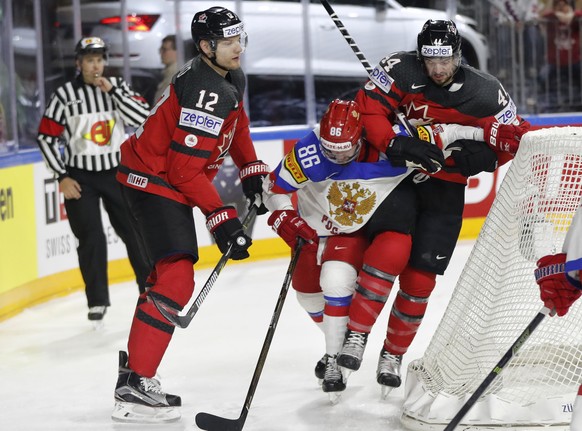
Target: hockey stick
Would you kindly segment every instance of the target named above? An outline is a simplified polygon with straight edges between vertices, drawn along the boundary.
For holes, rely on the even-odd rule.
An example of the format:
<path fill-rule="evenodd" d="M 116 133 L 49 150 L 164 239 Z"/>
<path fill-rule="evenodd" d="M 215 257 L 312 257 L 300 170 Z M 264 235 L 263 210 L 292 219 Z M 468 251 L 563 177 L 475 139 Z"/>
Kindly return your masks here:
<path fill-rule="evenodd" d="M 360 50 L 354 39 L 351 36 L 344 25 L 335 12 L 328 0 L 320 0 L 320 2 L 350 47 L 368 74 L 369 78 L 372 79 L 373 69 L 362 52 Z M 411 136 L 417 136 L 416 129 L 411 124 L 405 115 L 397 109 L 393 108 L 390 105 L 390 108 L 396 116 L 399 121 L 409 134 Z"/>
<path fill-rule="evenodd" d="M 527 340 L 541 322 L 552 310 L 544 306 L 531 321 L 488 375 L 449 423 L 444 429 L 444 431 L 453 431 L 459 424 L 464 417 L 486 390 L 492 382 L 501 372 L 505 366 L 516 354 L 521 347 Z"/>
<path fill-rule="evenodd" d="M 196 415 L 195 420 L 198 427 L 204 430 L 213 431 L 238 431 L 242 430 L 248 414 L 268 352 L 271 344 L 290 284 L 303 244 L 303 240 L 299 238 L 291 259 L 271 320 L 259 357 L 244 403 L 242 410 L 238 419 L 229 419 L 207 413 L 201 412 Z"/>
<path fill-rule="evenodd" d="M 150 297 L 156 307 L 159 311 L 169 322 L 178 327 L 182 328 L 186 328 L 190 323 L 213 286 L 222 270 L 231 256 L 233 251 L 233 245 L 231 242 L 227 249 L 221 257 L 211 274 L 192 305 L 185 315 L 181 316 L 177 314 L 176 310 L 161 302 L 152 296 Z M 249 210 L 242 222 L 243 228 L 246 229 L 256 215 L 257 210 L 257 206 L 253 205 Z"/>

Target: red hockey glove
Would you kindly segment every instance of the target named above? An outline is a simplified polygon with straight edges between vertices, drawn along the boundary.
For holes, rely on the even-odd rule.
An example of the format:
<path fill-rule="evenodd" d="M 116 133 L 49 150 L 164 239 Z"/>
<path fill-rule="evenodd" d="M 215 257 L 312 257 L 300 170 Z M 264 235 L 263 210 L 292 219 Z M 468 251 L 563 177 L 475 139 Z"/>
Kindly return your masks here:
<path fill-rule="evenodd" d="M 248 249 L 252 243 L 252 239 L 244 233 L 242 225 L 233 206 L 226 206 L 217 209 L 208 215 L 206 225 L 208 229 L 214 237 L 217 244 L 220 250 L 223 254 L 227 251 L 229 244 L 233 242 L 233 248 L 231 256 L 232 260 L 241 260 L 249 257 Z"/>
<path fill-rule="evenodd" d="M 298 236 L 302 238 L 306 241 L 304 248 L 317 247 L 318 241 L 318 237 L 316 231 L 309 226 L 305 220 L 301 218 L 295 210 L 275 210 L 268 219 L 268 225 L 294 250 Z"/>
<path fill-rule="evenodd" d="M 506 152 L 508 152 L 514 155 L 518 149 L 522 135 L 526 133 L 529 129 L 529 123 L 525 122 L 517 126 L 510 124 L 503 124 L 496 122 L 488 123 L 484 128 L 484 141 L 495 150 Z"/>
<path fill-rule="evenodd" d="M 268 210 L 262 202 L 263 180 L 269 173 L 269 166 L 259 160 L 256 161 L 251 162 L 243 166 L 239 172 L 239 176 L 241 180 L 243 191 L 247 199 L 249 210 L 256 201 L 257 208 L 257 215 L 267 214 Z"/>
<path fill-rule="evenodd" d="M 551 309 L 555 309 L 558 316 L 562 316 L 566 314 L 573 303 L 582 295 L 582 291 L 573 286 L 565 277 L 564 267 L 566 256 L 563 252 L 562 254 L 550 255 L 540 258 L 537 263 L 538 269 L 535 270 L 535 274 L 536 280 L 540 287 L 540 296 L 545 306 Z"/>

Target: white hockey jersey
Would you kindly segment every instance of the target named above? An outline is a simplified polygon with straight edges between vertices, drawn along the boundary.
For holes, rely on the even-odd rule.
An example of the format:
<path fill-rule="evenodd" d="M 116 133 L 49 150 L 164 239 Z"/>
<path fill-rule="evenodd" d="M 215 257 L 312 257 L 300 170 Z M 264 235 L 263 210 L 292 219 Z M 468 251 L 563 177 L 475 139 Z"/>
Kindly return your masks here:
<path fill-rule="evenodd" d="M 283 159 L 276 168 L 265 180 L 264 187 L 265 191 L 264 196 L 265 204 L 269 210 L 293 209 L 290 194 L 298 191 L 297 196 L 298 212 L 320 236 L 327 236 L 354 232 L 363 227 L 386 196 L 412 171 L 410 169 L 392 166 L 386 159 L 376 162 L 353 162 L 343 165 L 332 163 L 321 153 L 317 128 L 305 137 L 298 141 L 293 148 Z"/>
<path fill-rule="evenodd" d="M 579 207 L 573 219 L 564 242 L 562 251 L 567 255 L 566 259 L 565 270 L 567 279 L 575 286 L 580 289 L 582 289 L 582 285 L 579 272 L 582 268 L 582 207 Z"/>

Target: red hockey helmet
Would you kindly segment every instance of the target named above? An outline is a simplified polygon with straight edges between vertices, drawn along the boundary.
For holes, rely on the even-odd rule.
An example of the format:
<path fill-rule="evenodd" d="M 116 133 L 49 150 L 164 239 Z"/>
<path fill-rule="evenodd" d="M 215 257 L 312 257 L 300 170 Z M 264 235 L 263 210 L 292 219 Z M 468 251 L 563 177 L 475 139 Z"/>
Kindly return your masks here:
<path fill-rule="evenodd" d="M 347 164 L 353 160 L 358 156 L 361 145 L 361 138 L 363 126 L 357 102 L 335 99 L 329 105 L 320 122 L 320 144 L 323 155 L 334 163 L 343 164 Z"/>

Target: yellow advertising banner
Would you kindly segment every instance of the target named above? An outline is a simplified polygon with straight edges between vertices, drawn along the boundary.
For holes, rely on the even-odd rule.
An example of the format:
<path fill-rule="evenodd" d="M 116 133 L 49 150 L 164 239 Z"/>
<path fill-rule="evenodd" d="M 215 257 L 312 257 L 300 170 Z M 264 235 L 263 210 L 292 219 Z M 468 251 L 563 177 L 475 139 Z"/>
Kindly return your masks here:
<path fill-rule="evenodd" d="M 34 179 L 32 165 L 25 165 L 0 170 L 0 294 L 37 278 L 38 274 L 37 263 L 37 245 L 36 232 Z"/>

